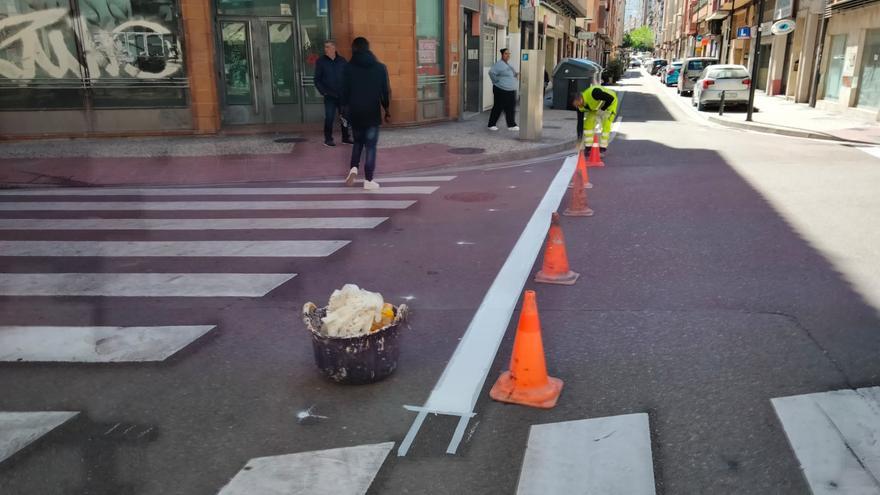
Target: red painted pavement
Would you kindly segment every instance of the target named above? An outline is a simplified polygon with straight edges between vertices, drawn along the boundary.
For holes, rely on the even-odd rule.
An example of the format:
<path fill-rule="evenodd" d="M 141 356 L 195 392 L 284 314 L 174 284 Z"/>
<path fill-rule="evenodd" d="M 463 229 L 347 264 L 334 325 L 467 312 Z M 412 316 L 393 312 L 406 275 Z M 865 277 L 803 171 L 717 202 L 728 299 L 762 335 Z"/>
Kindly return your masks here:
<path fill-rule="evenodd" d="M 62 158 L 0 159 L 0 184 L 11 186 L 48 184 L 73 186 L 138 184 L 175 185 L 270 181 L 282 181 L 295 179 L 343 177 L 349 167 L 351 146 L 339 144 L 334 148 L 325 147 L 319 138 L 310 138 L 308 142 L 296 144 L 292 152 L 284 154 L 209 156 L 191 157 L 176 156 L 99 158 L 81 157 Z M 486 161 L 486 154 L 460 155 L 449 153 L 450 146 L 437 143 L 425 143 L 378 150 L 376 176 L 381 179 L 382 174 Z"/>

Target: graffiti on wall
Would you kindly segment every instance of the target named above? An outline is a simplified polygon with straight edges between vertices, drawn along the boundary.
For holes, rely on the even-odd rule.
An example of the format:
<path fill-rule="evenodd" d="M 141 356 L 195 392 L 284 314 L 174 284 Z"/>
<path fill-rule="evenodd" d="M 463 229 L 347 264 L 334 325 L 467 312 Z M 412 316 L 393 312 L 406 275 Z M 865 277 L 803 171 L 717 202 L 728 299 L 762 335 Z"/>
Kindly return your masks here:
<path fill-rule="evenodd" d="M 87 16 L 72 18 L 67 8 L 53 8 L 14 15 L 0 19 L 0 77 L 21 80 L 40 78 L 62 79 L 88 77 L 93 80 L 104 77 L 148 79 L 162 79 L 170 77 L 182 70 L 183 64 L 179 37 L 159 21 L 129 18 L 120 23 L 102 26 Z"/>

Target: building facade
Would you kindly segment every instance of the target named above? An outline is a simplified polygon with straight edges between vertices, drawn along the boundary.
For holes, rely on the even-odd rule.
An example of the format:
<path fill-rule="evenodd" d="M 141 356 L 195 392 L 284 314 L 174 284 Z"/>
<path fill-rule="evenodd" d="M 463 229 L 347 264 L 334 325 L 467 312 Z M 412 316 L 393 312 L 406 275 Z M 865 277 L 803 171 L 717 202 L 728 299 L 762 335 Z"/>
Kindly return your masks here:
<path fill-rule="evenodd" d="M 661 27 L 659 53 L 668 58 L 680 58 L 688 56 L 713 56 L 726 63 L 741 64 L 749 68 L 757 88 L 772 96 L 783 96 L 800 103 L 814 102 L 817 107 L 870 120 L 880 120 L 880 2 L 873 0 L 764 0 L 764 16 L 758 20 L 759 0 L 667 0 Z M 756 42 L 759 28 L 762 33 L 760 47 Z M 777 29 L 786 22 L 789 29 Z"/>
<path fill-rule="evenodd" d="M 460 118 L 464 113 L 483 111 L 493 105 L 488 69 L 499 59 L 501 47 L 511 49 L 513 65 L 518 67 L 521 49 L 536 40 L 545 53 L 548 72 L 564 57 L 587 56 L 603 63 L 611 49 L 604 22 L 612 0 L 547 0 L 537 8 L 538 32 L 534 34 L 535 6 L 527 0 L 44 0 L 3 0 L 0 7 L 0 135 L 7 137 L 185 134 L 208 134 L 245 128 L 294 130 L 315 127 L 323 118 L 322 96 L 314 89 L 314 69 L 326 39 L 335 39 L 340 53 L 349 59 L 351 41 L 359 35 L 368 38 L 376 55 L 388 68 L 392 94 L 391 111 L 396 124 L 415 124 Z"/>

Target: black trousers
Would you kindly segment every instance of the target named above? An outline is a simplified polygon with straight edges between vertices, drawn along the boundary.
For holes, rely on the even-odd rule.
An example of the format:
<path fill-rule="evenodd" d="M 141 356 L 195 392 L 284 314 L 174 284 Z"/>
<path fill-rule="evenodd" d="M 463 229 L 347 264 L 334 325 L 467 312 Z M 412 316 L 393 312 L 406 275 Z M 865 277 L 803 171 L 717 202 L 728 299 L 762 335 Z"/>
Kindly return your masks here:
<path fill-rule="evenodd" d="M 580 144 L 583 138 L 584 117 L 584 113 L 576 109 L 577 115 L 577 140 Z"/>
<path fill-rule="evenodd" d="M 333 129 L 336 118 L 340 111 L 340 107 L 339 100 L 336 98 L 325 96 L 324 101 L 325 116 L 324 123 L 324 136 L 325 142 L 333 141 Z M 341 121 L 340 119 L 342 138 L 344 141 L 349 139 L 349 131 Z"/>
<path fill-rule="evenodd" d="M 494 104 L 490 114 L 488 126 L 491 127 L 496 125 L 502 111 L 505 113 L 506 122 L 508 127 L 513 127 L 517 125 L 515 119 L 516 92 L 503 90 L 493 85 Z"/>

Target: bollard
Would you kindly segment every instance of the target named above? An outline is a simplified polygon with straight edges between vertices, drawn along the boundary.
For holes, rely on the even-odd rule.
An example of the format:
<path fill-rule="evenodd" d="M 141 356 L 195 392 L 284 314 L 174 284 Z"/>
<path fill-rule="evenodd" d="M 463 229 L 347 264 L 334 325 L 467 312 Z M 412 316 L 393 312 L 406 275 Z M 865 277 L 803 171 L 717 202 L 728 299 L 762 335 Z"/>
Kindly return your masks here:
<path fill-rule="evenodd" d="M 726 91 L 722 90 L 721 94 L 721 98 L 719 110 L 719 116 L 723 116 L 724 115 L 725 95 Z"/>

